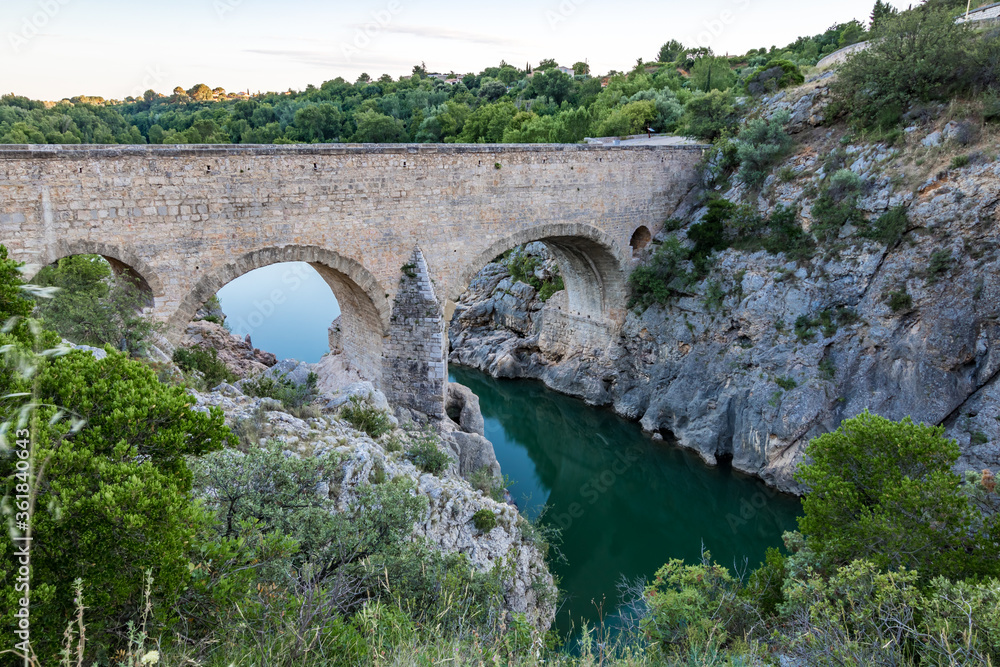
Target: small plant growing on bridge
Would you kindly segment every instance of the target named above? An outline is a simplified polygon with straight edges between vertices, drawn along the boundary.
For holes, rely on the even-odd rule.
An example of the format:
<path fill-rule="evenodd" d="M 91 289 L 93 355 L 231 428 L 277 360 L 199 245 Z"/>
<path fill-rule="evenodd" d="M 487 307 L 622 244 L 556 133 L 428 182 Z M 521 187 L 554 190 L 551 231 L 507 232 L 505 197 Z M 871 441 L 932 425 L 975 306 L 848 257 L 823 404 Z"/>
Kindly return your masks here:
<path fill-rule="evenodd" d="M 409 278 L 412 279 L 416 277 L 416 266 L 413 262 L 408 262 L 401 267 L 402 272 Z"/>
<path fill-rule="evenodd" d="M 355 428 L 366 433 L 372 438 L 376 439 L 387 433 L 391 432 L 394 428 L 389 416 L 385 411 L 377 408 L 368 401 L 354 394 L 348 402 L 341 408 L 340 417 L 349 423 Z"/>
<path fill-rule="evenodd" d="M 477 511 L 473 516 L 473 522 L 477 530 L 484 533 L 487 533 L 497 526 L 497 520 L 495 515 L 489 508 L 484 508 Z"/>

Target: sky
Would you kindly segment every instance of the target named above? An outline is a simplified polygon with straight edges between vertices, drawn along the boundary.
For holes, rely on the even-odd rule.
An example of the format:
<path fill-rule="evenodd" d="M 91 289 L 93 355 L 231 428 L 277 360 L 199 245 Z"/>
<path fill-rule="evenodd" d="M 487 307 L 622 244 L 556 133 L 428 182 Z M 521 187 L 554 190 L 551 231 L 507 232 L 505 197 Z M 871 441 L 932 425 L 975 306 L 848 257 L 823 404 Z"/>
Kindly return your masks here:
<path fill-rule="evenodd" d="M 271 91 L 300 90 L 340 76 L 353 82 L 363 71 L 376 78 L 385 72 L 394 78 L 411 73 L 413 66 L 424 62 L 429 72 L 478 72 L 503 60 L 520 67 L 552 57 L 565 66 L 587 60 L 593 73 L 631 69 L 639 58 L 654 61 L 660 45 L 670 39 L 712 48 L 717 54 L 743 53 L 752 48 L 783 46 L 799 36 L 821 33 L 835 23 L 868 18 L 874 0 L 843 0 L 814 3 L 786 0 L 717 0 L 654 2 L 631 0 L 510 0 L 486 3 L 434 0 L 177 0 L 151 3 L 139 0 L 1 0 L 0 5 L 0 91 L 50 101 L 83 94 L 115 99 L 140 95 L 149 88 L 168 94 L 178 85 L 187 89 L 200 82 L 229 91 Z"/>

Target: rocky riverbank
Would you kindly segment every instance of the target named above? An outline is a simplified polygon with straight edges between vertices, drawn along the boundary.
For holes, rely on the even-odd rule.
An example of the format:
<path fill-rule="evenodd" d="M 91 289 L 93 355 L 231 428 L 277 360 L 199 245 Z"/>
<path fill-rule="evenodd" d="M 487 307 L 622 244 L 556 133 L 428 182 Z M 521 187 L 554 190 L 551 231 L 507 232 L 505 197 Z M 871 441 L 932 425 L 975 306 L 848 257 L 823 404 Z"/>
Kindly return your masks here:
<path fill-rule="evenodd" d="M 327 495 L 341 509 L 350 505 L 362 485 L 403 477 L 413 480 L 415 492 L 428 498 L 428 512 L 414 525 L 413 538 L 425 540 L 444 552 L 465 554 L 474 568 L 485 573 L 498 566 L 504 571 L 502 583 L 506 610 L 523 614 L 539 630 L 545 632 L 554 620 L 557 591 L 534 530 L 523 520 L 515 506 L 494 500 L 489 494 L 472 486 L 468 480 L 484 471 L 499 481 L 500 471 L 491 443 L 483 437 L 483 420 L 475 395 L 460 385 L 449 385 L 448 412 L 455 417 L 431 425 L 411 422 L 400 424 L 383 394 L 362 378 L 338 354 L 327 355 L 317 364 L 288 360 L 277 361 L 215 323 L 197 320 L 191 324 L 181 345 L 211 348 L 239 379 L 234 385 L 223 384 L 207 392 L 191 391 L 198 410 L 221 409 L 229 426 L 246 442 L 261 444 L 277 442 L 291 456 L 335 457 L 339 464 L 333 477 L 316 490 Z M 292 410 L 273 398 L 261 398 L 244 393 L 247 383 L 256 383 L 261 377 L 280 378 L 298 386 L 311 385 L 313 394 L 304 405 Z M 450 459 L 445 469 L 436 475 L 421 471 L 405 455 L 416 440 L 427 437 L 428 428 Z M 341 417 L 341 408 L 357 400 L 387 415 L 391 430 L 374 439 Z M 496 526 L 485 531 L 477 528 L 473 516 L 484 509 L 496 517 Z M 154 349 L 155 358 L 169 359 L 168 354 Z"/>
<path fill-rule="evenodd" d="M 710 275 L 665 305 L 630 311 L 617 339 L 605 349 L 582 348 L 570 340 L 545 348 L 539 337 L 548 310 L 558 306 L 565 295 L 558 292 L 543 304 L 533 286 L 512 281 L 506 261 L 488 265 L 474 280 L 456 310 L 450 329 L 451 362 L 475 367 L 498 377 L 536 377 L 552 388 L 613 410 L 699 453 L 708 463 L 730 456 L 734 466 L 786 491 L 801 491 L 792 476 L 809 438 L 836 428 L 841 421 L 866 409 L 891 418 L 942 424 L 962 448 L 961 469 L 1000 469 L 1000 226 L 1000 166 L 995 135 L 970 138 L 967 125 L 934 112 L 915 119 L 896 145 L 856 143 L 841 130 L 821 127 L 827 95 L 820 82 L 770 100 L 764 116 L 783 108 L 793 112 L 790 127 L 797 140 L 793 153 L 773 171 L 760 192 L 750 192 L 734 178 L 717 187 L 716 194 L 768 217 L 780 206 L 795 208 L 799 224 L 808 231 L 814 223 L 811 210 L 834 169 L 847 169 L 864 184 L 856 208 L 871 222 L 895 206 L 905 207 L 908 222 L 890 246 L 863 237 L 859 225 L 846 225 L 808 260 L 798 261 L 761 251 L 751 253 L 728 249 L 716 255 Z M 695 193 L 675 212 L 673 229 L 660 231 L 653 241 L 661 243 L 673 236 L 687 244 L 686 231 L 706 216 L 704 193 Z M 526 247 L 546 267 L 551 259 L 539 243 Z"/>

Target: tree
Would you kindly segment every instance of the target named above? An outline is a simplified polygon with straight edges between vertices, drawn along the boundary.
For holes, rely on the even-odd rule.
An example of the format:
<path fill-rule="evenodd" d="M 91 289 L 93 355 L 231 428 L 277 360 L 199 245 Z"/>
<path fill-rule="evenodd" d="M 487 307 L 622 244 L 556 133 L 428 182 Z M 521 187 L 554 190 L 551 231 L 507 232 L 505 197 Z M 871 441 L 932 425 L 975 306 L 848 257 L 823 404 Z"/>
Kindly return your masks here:
<path fill-rule="evenodd" d="M 1000 517 L 984 518 L 961 489 L 961 478 L 951 470 L 960 455 L 957 443 L 944 437 L 944 427 L 913 423 L 909 418 L 897 423 L 867 412 L 843 422 L 837 431 L 814 438 L 806 449 L 806 463 L 800 467 L 795 478 L 807 488 L 799 525 L 811 547 L 830 564 L 841 565 L 864 558 L 885 569 L 916 569 L 926 580 L 941 575 L 953 578 L 1000 574 L 1000 559 L 996 559 L 995 544 L 1000 535 Z"/>
<path fill-rule="evenodd" d="M 560 67 L 556 60 L 552 59 L 543 59 L 535 69 L 540 72 L 546 70 Z"/>
<path fill-rule="evenodd" d="M 877 125 L 887 128 L 898 124 L 900 117 L 912 103 L 948 99 L 968 86 L 974 70 L 970 54 L 971 43 L 969 26 L 957 24 L 947 10 L 922 6 L 895 16 L 883 18 L 874 34 L 869 48 L 851 56 L 841 68 L 836 81 L 831 88 L 840 105 L 858 125 L 865 127 Z"/>
<path fill-rule="evenodd" d="M 75 343 L 98 346 L 109 345 L 119 349 L 124 341 L 126 350 L 139 352 L 155 327 L 150 319 L 143 315 L 143 308 L 147 305 L 149 297 L 142 289 L 136 278 L 126 274 L 114 275 L 110 264 L 99 255 L 76 255 L 59 260 L 56 265 L 43 268 L 34 279 L 38 285 L 59 288 L 53 298 L 38 301 L 37 312 L 49 327 Z"/>
<path fill-rule="evenodd" d="M 495 104 L 483 106 L 475 110 L 465 121 L 462 131 L 457 140 L 464 143 L 499 143 L 503 140 L 504 132 L 517 112 L 513 103 L 508 100 L 503 100 Z"/>
<path fill-rule="evenodd" d="M 334 140 L 339 136 L 341 128 L 341 112 L 336 106 L 330 103 L 322 103 L 304 107 L 295 112 L 294 125 L 298 131 L 299 139 L 310 142 L 322 142 Z"/>
<path fill-rule="evenodd" d="M 507 94 L 507 87 L 501 82 L 495 79 L 484 78 L 480 84 L 479 96 L 485 99 L 489 102 L 494 102 Z"/>
<path fill-rule="evenodd" d="M 574 81 L 570 76 L 559 70 L 552 68 L 552 69 L 536 71 L 529 83 L 528 94 L 534 96 L 545 96 L 558 106 L 569 97 L 574 85 Z"/>
<path fill-rule="evenodd" d="M 520 80 L 522 77 L 521 73 L 517 71 L 514 67 L 508 66 L 502 66 L 497 74 L 497 79 L 508 86 Z"/>
<path fill-rule="evenodd" d="M 685 49 L 684 45 L 677 40 L 672 39 L 660 47 L 657 58 L 658 62 L 667 63 L 672 63 L 678 60 L 684 55 Z"/>
<path fill-rule="evenodd" d="M 581 61 L 579 61 L 573 64 L 574 75 L 579 76 L 590 75 L 590 67 L 588 63 Z"/>
<path fill-rule="evenodd" d="M 355 114 L 354 119 L 357 125 L 357 129 L 351 141 L 362 143 L 384 143 L 401 142 L 406 140 L 406 130 L 404 124 L 399 120 L 373 110 L 365 110 Z"/>
<path fill-rule="evenodd" d="M 707 55 L 697 59 L 691 69 L 690 78 L 692 88 L 706 93 L 715 90 L 725 90 L 731 87 L 736 81 L 736 75 L 731 68 L 727 57 Z"/>
<path fill-rule="evenodd" d="M 43 364 L 34 386 L 36 400 L 45 405 L 57 406 L 84 421 L 85 427 L 74 433 L 65 421 L 54 421 L 57 407 L 39 407 L 31 438 L 37 461 L 47 460 L 33 519 L 33 551 L 32 643 L 46 664 L 53 663 L 66 622 L 75 614 L 73 580 L 81 577 L 87 610 L 87 646 L 122 644 L 127 622 L 139 620 L 145 571 L 154 571 L 153 597 L 167 610 L 190 576 L 189 554 L 198 529 L 208 518 L 198 505 L 190 502 L 192 479 L 186 460 L 236 442 L 216 408 L 207 413 L 190 410 L 194 401 L 182 388 L 162 385 L 147 366 L 113 352 L 101 361 L 88 352 L 73 352 Z M 6 593 L 13 588 L 17 566 L 6 531 L 0 537 L 0 591 Z M 5 480 L 5 491 L 13 495 L 15 458 L 0 457 L 0 478 Z M 15 606 L 0 611 L 0 636 L 7 647 L 14 643 L 9 640 Z M 10 418 L 10 407 L 5 407 L 3 417 Z"/>
<path fill-rule="evenodd" d="M 878 29 L 884 19 L 894 16 L 899 12 L 890 4 L 881 0 L 877 0 L 870 15 L 870 28 L 873 32 Z"/>
<path fill-rule="evenodd" d="M 203 102 L 210 101 L 213 99 L 212 89 L 203 83 L 199 83 L 187 91 L 187 95 L 197 101 Z"/>
<path fill-rule="evenodd" d="M 709 141 L 713 141 L 725 131 L 733 131 L 738 121 L 738 115 L 735 108 L 732 95 L 727 91 L 714 90 L 707 94 L 693 97 L 687 104 L 685 115 L 685 125 L 690 136 Z"/>

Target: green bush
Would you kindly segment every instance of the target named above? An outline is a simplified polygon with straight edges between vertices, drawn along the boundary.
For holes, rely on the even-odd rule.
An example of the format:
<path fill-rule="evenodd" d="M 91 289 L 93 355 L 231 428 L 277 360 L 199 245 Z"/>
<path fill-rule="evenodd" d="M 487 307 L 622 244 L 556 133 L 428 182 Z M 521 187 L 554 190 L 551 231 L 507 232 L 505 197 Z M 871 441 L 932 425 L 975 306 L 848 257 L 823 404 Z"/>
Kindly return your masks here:
<path fill-rule="evenodd" d="M 967 89 L 975 72 L 975 66 L 972 60 L 973 34 L 968 25 L 956 24 L 952 13 L 947 9 L 926 5 L 885 18 L 879 24 L 873 35 L 868 49 L 853 54 L 841 68 L 831 88 L 842 109 L 860 126 L 889 128 L 898 124 L 902 115 L 912 104 L 951 99 L 954 95 Z"/>
<path fill-rule="evenodd" d="M 818 238 L 829 242 L 835 239 L 845 224 L 862 224 L 864 219 L 857 205 L 864 187 L 862 179 L 848 169 L 841 169 L 830 176 L 810 210 L 814 220 L 813 230 Z"/>
<path fill-rule="evenodd" d="M 424 472 L 439 475 L 446 469 L 451 461 L 451 457 L 439 447 L 439 438 L 430 431 L 415 437 L 413 442 L 406 452 L 406 457 L 418 468 Z"/>
<path fill-rule="evenodd" d="M 912 308 L 912 297 L 906 290 L 904 285 L 900 289 L 888 292 L 886 296 L 886 301 L 893 313 L 898 313 L 908 311 Z"/>
<path fill-rule="evenodd" d="M 797 65 L 787 60 L 770 60 L 767 64 L 757 68 L 746 80 L 746 90 L 753 95 L 760 95 L 782 89 L 791 86 L 801 85 L 805 80 Z"/>
<path fill-rule="evenodd" d="M 806 450 L 807 463 L 801 466 L 794 477 L 807 488 L 799 524 L 809 546 L 829 564 L 843 565 L 857 559 L 867 559 L 881 568 L 893 570 L 904 568 L 915 570 L 927 581 L 937 577 L 1000 576 L 1000 559 L 996 559 L 995 542 L 1000 536 L 1000 516 L 984 516 L 961 490 L 962 479 L 951 470 L 960 455 L 957 443 L 944 437 L 944 427 L 915 424 L 908 418 L 898 423 L 866 412 L 843 422 L 838 430 L 812 439 Z"/>
<path fill-rule="evenodd" d="M 798 386 L 796 381 L 793 378 L 786 376 L 782 377 L 779 377 L 775 379 L 776 384 L 783 389 L 787 391 L 794 389 Z"/>
<path fill-rule="evenodd" d="M 773 166 L 786 155 L 792 143 L 791 137 L 785 132 L 784 127 L 791 119 L 788 111 L 779 111 L 770 120 L 760 119 L 751 120 L 743 127 L 738 136 L 737 157 L 739 164 L 739 175 L 742 181 L 751 188 L 759 188 L 768 176 Z"/>
<path fill-rule="evenodd" d="M 108 345 L 134 353 L 143 352 L 148 337 L 158 328 L 151 319 L 143 315 L 143 308 L 151 303 L 151 296 L 143 291 L 138 280 L 127 275 L 115 275 L 110 265 L 103 257 L 96 255 L 76 255 L 61 259 L 54 265 L 43 268 L 34 279 L 35 284 L 59 289 L 52 298 L 38 300 L 37 312 L 47 325 L 64 337 L 76 343 L 101 347 Z"/>
<path fill-rule="evenodd" d="M 765 561 L 761 566 L 752 572 L 748 578 L 744 589 L 740 591 L 740 596 L 748 600 L 766 616 L 773 616 L 777 614 L 779 607 L 785 600 L 782 588 L 787 574 L 785 565 L 786 559 L 779 549 L 771 547 L 766 550 Z"/>
<path fill-rule="evenodd" d="M 195 348 L 177 348 L 174 353 L 172 359 L 175 364 L 184 371 L 190 372 L 197 371 L 201 373 L 204 379 L 204 389 L 211 389 L 224 382 L 229 383 L 234 382 L 237 378 L 223 362 L 219 360 L 217 351 L 213 348 L 193 347 Z"/>
<path fill-rule="evenodd" d="M 946 249 L 941 249 L 933 252 L 930 258 L 926 274 L 928 284 L 934 284 L 950 270 L 953 263 L 953 258 L 950 251 Z"/>
<path fill-rule="evenodd" d="M 688 102 L 684 119 L 684 127 L 689 135 L 699 139 L 711 142 L 716 140 L 725 132 L 733 132 L 738 124 L 739 116 L 734 103 L 734 98 L 729 91 L 714 90 L 706 94 L 695 96 Z"/>
<path fill-rule="evenodd" d="M 275 377 L 267 375 L 261 375 L 257 377 L 243 382 L 242 390 L 245 395 L 263 398 L 270 398 L 280 401 L 285 408 L 293 409 L 300 408 L 315 399 L 318 376 L 314 373 L 310 372 L 305 383 L 299 384 L 294 382 L 285 375 Z"/>
<path fill-rule="evenodd" d="M 192 476 L 186 460 L 235 442 L 216 407 L 206 414 L 189 409 L 194 401 L 183 389 L 161 384 L 149 368 L 116 352 L 99 361 L 91 353 L 73 352 L 42 365 L 34 383 L 35 400 L 47 407 L 39 407 L 31 438 L 37 462 L 46 461 L 43 479 L 35 485 L 38 495 L 33 522 L 34 551 L 31 558 L 33 582 L 32 609 L 32 642 L 45 664 L 54 664 L 60 638 L 68 620 L 75 615 L 73 581 L 81 577 L 88 608 L 88 646 L 120 645 L 128 621 L 137 621 L 143 605 L 142 593 L 145 573 L 150 568 L 155 574 L 153 595 L 167 611 L 190 580 L 189 550 L 197 532 L 208 519 L 190 497 Z M 0 598 L 10 601 L 17 567 L 6 530 L 0 540 Z M 13 646 L 11 631 L 16 604 L 4 605 L 0 615 L 0 636 L 6 646 Z M 5 492 L 14 493 L 14 457 L 0 456 L 0 475 L 5 481 Z M 68 422 L 57 420 L 57 410 L 65 410 L 85 425 L 75 433 Z"/>
<path fill-rule="evenodd" d="M 891 209 L 879 217 L 872 226 L 863 232 L 862 236 L 873 239 L 884 244 L 891 249 L 898 243 L 908 226 L 908 215 L 906 206 L 901 205 Z"/>
<path fill-rule="evenodd" d="M 367 401 L 355 395 L 340 409 L 340 417 L 357 429 L 364 432 L 374 439 L 377 439 L 383 435 L 395 429 L 388 412 L 377 408 Z"/>
<path fill-rule="evenodd" d="M 487 533 L 497 526 L 497 520 L 493 511 L 487 508 L 484 508 L 479 510 L 474 514 L 472 519 L 476 529 L 483 533 Z"/>
<path fill-rule="evenodd" d="M 950 169 L 958 169 L 966 167 L 970 164 L 970 157 L 967 155 L 960 155 L 953 158 L 950 165 Z"/>

